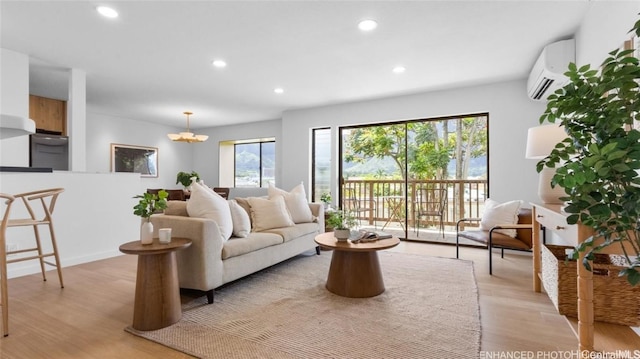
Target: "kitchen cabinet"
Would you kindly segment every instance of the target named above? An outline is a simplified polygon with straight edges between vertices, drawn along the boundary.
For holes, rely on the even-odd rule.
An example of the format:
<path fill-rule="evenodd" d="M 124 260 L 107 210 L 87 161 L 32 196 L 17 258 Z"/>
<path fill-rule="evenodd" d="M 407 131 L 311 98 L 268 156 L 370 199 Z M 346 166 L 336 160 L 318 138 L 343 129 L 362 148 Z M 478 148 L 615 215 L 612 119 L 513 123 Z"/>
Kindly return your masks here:
<path fill-rule="evenodd" d="M 35 121 L 36 129 L 55 132 L 66 136 L 66 101 L 31 95 L 29 97 L 29 117 Z"/>

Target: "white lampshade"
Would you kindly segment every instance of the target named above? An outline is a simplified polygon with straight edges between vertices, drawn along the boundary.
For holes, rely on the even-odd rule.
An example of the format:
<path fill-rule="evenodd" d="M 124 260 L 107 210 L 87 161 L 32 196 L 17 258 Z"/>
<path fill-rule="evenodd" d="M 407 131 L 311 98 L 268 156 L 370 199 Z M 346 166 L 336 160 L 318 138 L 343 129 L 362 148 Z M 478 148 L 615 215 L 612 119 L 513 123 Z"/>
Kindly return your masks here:
<path fill-rule="evenodd" d="M 546 125 L 529 128 L 528 131 L 526 151 L 525 157 L 529 159 L 542 159 L 549 155 L 556 145 L 567 137 L 564 127 L 557 124 L 549 124 L 551 125 Z"/>
<path fill-rule="evenodd" d="M 562 141 L 567 137 L 564 127 L 555 124 L 539 126 L 528 129 L 526 153 L 525 157 L 529 159 L 542 159 L 549 155 L 557 144 Z M 551 187 L 551 182 L 556 170 L 552 168 L 545 166 L 539 174 L 539 178 L 538 195 L 543 202 L 549 204 L 559 204 L 563 203 L 559 198 L 567 195 L 561 186 Z"/>

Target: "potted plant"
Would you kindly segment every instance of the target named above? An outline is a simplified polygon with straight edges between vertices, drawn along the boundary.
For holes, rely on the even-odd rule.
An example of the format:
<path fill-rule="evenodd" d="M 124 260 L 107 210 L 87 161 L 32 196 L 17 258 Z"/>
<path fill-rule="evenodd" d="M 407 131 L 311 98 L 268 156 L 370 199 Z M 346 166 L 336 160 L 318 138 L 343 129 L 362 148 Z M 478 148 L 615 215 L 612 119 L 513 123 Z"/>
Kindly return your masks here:
<path fill-rule="evenodd" d="M 324 204 L 325 210 L 328 209 L 331 203 L 332 199 L 331 195 L 329 192 L 325 192 L 321 195 L 320 199 Z"/>
<path fill-rule="evenodd" d="M 357 226 L 357 221 L 350 211 L 336 209 L 336 210 L 327 212 L 328 214 L 326 220 L 328 226 L 334 229 L 334 236 L 339 240 L 347 240 L 350 236 L 351 228 Z"/>
<path fill-rule="evenodd" d="M 150 220 L 151 215 L 160 210 L 164 210 L 167 205 L 166 200 L 168 193 L 164 190 L 160 190 L 157 195 L 152 193 L 144 193 L 144 194 L 135 196 L 134 198 L 139 198 L 138 204 L 134 206 L 134 214 L 143 218 L 143 222 L 141 226 L 140 237 L 142 244 L 152 244 L 153 226 Z"/>
<path fill-rule="evenodd" d="M 549 156 L 537 164 L 538 173 L 546 166 L 558 168 L 550 184 L 562 187 L 567 195 L 560 199 L 566 201 L 565 211 L 570 214 L 567 218 L 569 225 L 579 222 L 594 229 L 594 234 L 575 248 L 572 258 L 577 260 L 579 251 L 586 252 L 583 264 L 590 271 L 589 261 L 595 259 L 595 253 L 610 245 L 624 245 L 625 269 L 620 273 L 633 285 L 640 283 L 640 238 L 638 228 L 640 217 L 640 134 L 637 127 L 640 122 L 640 69 L 639 60 L 633 56 L 633 50 L 615 50 L 611 52 L 599 69 L 591 69 L 588 64 L 578 68 L 575 64 L 570 64 L 567 74 L 571 82 L 548 97 L 547 108 L 539 120 L 562 124 L 568 137 L 558 144 Z M 640 37 L 640 19 L 631 31 Z"/>
<path fill-rule="evenodd" d="M 176 184 L 182 184 L 186 190 L 190 185 L 191 185 L 193 181 L 199 181 L 200 177 L 198 173 L 194 171 L 190 172 L 184 172 L 182 171 L 177 174 Z"/>

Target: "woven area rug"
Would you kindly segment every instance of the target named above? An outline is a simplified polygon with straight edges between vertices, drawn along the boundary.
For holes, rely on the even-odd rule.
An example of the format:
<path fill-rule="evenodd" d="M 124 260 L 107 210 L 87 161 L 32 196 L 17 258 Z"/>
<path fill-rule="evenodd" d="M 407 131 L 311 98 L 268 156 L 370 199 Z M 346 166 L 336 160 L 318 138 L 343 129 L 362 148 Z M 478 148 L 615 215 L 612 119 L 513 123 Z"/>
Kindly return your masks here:
<path fill-rule="evenodd" d="M 479 314 L 478 293 L 471 261 L 388 252 L 379 252 L 386 290 L 383 294 L 370 298 L 358 299 L 341 297 L 328 292 L 324 287 L 332 253 L 323 251 L 321 255 L 300 256 L 217 289 L 214 304 L 206 305 L 206 297 L 183 300 L 183 317 L 181 321 L 169 327 L 154 331 L 140 332 L 129 327 L 124 329 L 131 333 L 194 356 L 204 358 L 474 358 L 479 357 L 481 331 Z"/>

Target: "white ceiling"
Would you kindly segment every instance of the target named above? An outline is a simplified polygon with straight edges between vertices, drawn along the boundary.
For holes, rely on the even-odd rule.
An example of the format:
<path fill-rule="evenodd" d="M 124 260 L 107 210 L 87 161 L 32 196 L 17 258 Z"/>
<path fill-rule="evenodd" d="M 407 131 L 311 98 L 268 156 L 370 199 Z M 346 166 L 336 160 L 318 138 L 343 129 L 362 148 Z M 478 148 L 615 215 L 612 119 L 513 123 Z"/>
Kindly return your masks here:
<path fill-rule="evenodd" d="M 30 55 L 30 93 L 42 96 L 67 99 L 67 69 L 76 68 L 86 71 L 88 111 L 182 127 L 185 122 L 183 111 L 192 110 L 191 125 L 195 128 L 281 118 L 283 110 L 309 107 L 515 79 L 526 77 L 539 53 L 546 44 L 573 36 L 590 5 L 588 1 L 224 1 L 0 1 L 1 26 L 1 47 Z M 106 19 L 95 12 L 95 6 L 108 4 L 120 13 L 117 19 Z M 379 27 L 366 34 L 357 29 L 358 21 L 365 18 L 377 19 Z M 223 69 L 213 68 L 211 60 L 223 58 L 229 65 Z M 402 74 L 394 74 L 391 69 L 400 63 L 408 69 Z M 286 91 L 279 95 L 274 93 L 274 87 L 281 87 Z"/>

